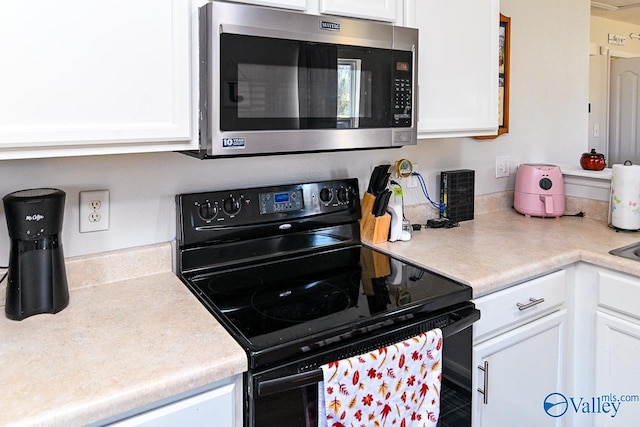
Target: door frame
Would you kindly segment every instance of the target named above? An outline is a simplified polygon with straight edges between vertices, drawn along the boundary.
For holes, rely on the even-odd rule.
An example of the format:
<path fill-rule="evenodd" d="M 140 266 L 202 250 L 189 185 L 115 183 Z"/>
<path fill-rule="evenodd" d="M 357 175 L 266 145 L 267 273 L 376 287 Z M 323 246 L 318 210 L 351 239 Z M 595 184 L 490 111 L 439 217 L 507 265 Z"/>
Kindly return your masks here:
<path fill-rule="evenodd" d="M 606 89 L 605 120 L 605 124 L 606 128 L 604 133 L 605 137 L 605 148 L 606 146 L 605 158 L 609 160 L 610 142 L 610 138 L 609 134 L 610 126 L 610 108 L 611 84 L 610 80 L 612 64 L 612 60 L 622 58 L 640 58 L 640 53 L 629 52 L 614 50 L 608 48 L 604 46 L 600 46 L 600 54 L 604 56 L 606 50 L 607 63 L 606 74 L 606 83 L 605 87 Z"/>

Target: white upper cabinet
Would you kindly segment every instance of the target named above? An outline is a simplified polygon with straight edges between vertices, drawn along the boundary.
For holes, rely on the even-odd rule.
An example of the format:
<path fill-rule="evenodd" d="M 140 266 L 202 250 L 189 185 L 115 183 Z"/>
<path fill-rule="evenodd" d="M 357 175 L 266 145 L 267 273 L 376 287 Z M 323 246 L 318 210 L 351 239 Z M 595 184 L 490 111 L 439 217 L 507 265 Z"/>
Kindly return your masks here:
<path fill-rule="evenodd" d="M 0 115 L 0 159 L 190 149 L 192 145 L 191 57 L 191 4 L 189 0 L 117 0 L 103 1 L 71 0 L 43 1 L 3 0 L 0 4 Z"/>
<path fill-rule="evenodd" d="M 402 3 L 395 0 L 320 0 L 320 13 L 376 20 L 391 22 L 397 22 L 400 14 L 398 11 L 401 10 Z"/>
<path fill-rule="evenodd" d="M 499 0 L 461 0 L 457 1 L 427 0 L 405 0 L 405 26 L 419 28 L 419 104 L 418 138 L 430 138 L 468 136 L 495 135 L 498 127 L 498 58 Z"/>
<path fill-rule="evenodd" d="M 283 8 L 303 11 L 307 9 L 307 0 L 227 0 L 232 2 L 243 3 L 265 6 L 270 7 Z"/>
<path fill-rule="evenodd" d="M 272 7 L 289 9 L 303 11 L 313 14 L 322 14 L 376 20 L 399 24 L 402 18 L 403 0 L 227 0 L 230 1 Z"/>

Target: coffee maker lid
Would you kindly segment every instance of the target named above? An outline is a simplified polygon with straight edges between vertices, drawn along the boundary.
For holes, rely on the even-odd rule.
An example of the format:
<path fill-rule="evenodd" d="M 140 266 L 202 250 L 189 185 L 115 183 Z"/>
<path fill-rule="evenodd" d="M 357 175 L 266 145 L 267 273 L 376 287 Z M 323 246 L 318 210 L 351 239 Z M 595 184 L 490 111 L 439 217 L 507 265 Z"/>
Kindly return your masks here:
<path fill-rule="evenodd" d="M 6 196 L 11 196 L 19 198 L 33 198 L 44 197 L 59 193 L 63 193 L 62 190 L 51 188 L 38 188 L 36 189 L 32 189 L 20 190 L 9 194 Z"/>

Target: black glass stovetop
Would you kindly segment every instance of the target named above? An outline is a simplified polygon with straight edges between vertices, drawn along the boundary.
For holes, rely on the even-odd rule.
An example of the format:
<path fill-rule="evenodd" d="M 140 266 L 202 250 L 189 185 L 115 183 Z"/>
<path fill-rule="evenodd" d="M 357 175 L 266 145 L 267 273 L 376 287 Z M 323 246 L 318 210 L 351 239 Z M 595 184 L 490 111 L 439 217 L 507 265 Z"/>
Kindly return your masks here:
<path fill-rule="evenodd" d="M 467 286 L 417 267 L 400 261 L 366 247 L 354 246 L 316 253 L 193 277 L 187 279 L 187 283 L 206 306 L 249 352 L 279 351 L 287 347 L 304 348 L 307 344 L 323 340 L 329 342 L 352 330 L 399 318 L 412 316 L 416 312 L 432 312 L 471 300 L 471 289 Z"/>

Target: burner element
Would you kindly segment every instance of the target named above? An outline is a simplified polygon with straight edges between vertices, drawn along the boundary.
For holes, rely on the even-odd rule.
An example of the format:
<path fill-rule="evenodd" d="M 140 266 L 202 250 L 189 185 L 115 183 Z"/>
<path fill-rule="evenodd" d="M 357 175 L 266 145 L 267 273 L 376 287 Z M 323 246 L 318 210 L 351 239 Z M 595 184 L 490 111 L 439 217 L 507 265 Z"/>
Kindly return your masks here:
<path fill-rule="evenodd" d="M 237 295 L 243 295 L 257 289 L 263 284 L 263 280 L 259 276 L 243 272 L 234 272 L 215 276 L 210 279 L 207 286 L 209 291 L 215 294 L 232 296 Z"/>
<path fill-rule="evenodd" d="M 351 306 L 351 298 L 344 290 L 330 283 L 323 281 L 310 282 L 302 281 L 290 281 L 284 283 L 280 283 L 276 286 L 266 286 L 254 293 L 251 299 L 252 307 L 265 318 L 286 322 L 297 323 L 302 323 L 345 310 Z"/>

